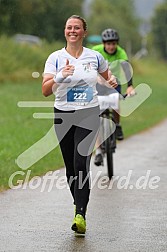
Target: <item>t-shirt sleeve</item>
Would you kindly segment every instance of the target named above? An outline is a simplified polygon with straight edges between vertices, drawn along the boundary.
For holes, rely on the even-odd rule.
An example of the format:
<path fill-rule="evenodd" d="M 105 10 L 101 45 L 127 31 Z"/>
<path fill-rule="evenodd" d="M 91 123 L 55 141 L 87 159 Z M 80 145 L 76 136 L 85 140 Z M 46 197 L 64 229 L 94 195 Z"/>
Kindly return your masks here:
<path fill-rule="evenodd" d="M 47 58 L 44 69 L 44 74 L 51 74 L 56 75 L 57 69 L 56 64 L 57 58 L 55 54 L 53 52 L 50 56 L 49 54 L 48 60 Z"/>
<path fill-rule="evenodd" d="M 98 66 L 98 72 L 101 73 L 105 72 L 108 68 L 108 64 L 104 58 L 100 53 L 97 54 Z"/>

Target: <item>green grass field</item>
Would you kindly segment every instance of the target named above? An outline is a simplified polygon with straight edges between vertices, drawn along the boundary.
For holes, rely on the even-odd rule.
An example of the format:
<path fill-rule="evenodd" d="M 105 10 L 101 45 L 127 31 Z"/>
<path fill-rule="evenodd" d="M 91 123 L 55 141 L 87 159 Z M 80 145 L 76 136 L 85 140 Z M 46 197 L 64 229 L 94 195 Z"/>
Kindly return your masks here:
<path fill-rule="evenodd" d="M 167 65 L 165 62 L 161 62 L 154 59 L 150 60 L 151 59 L 144 59 L 134 64 L 134 87 L 141 83 L 145 83 L 149 85 L 152 89 L 152 93 L 148 99 L 134 111 L 131 115 L 127 117 L 123 117 L 121 120 L 124 128 L 125 136 L 127 137 L 133 134 L 140 132 L 153 126 L 161 121 L 165 118 L 167 118 L 167 101 L 166 94 L 167 90 L 166 75 Z"/>
<path fill-rule="evenodd" d="M 51 112 L 54 110 L 51 108 L 21 108 L 16 105 L 20 101 L 40 101 L 44 100 L 41 93 L 41 83 L 37 82 L 29 82 L 24 84 L 8 83 L 1 85 L 0 93 L 1 95 L 0 106 L 1 104 L 1 119 L 0 117 L 1 125 L 0 133 L 1 143 L 1 147 L 0 154 L 1 158 L 0 179 L 0 186 L 1 190 L 8 186 L 8 180 L 11 174 L 16 171 L 21 170 L 15 163 L 16 158 L 24 151 L 46 134 L 53 124 L 53 121 L 50 119 L 45 120 L 43 119 L 33 119 L 33 112 Z M 30 176 L 40 175 L 45 173 L 50 170 L 54 170 L 63 166 L 63 164 L 59 149 L 59 148 L 54 150 L 44 158 L 39 161 L 38 163 L 31 167 L 32 171 Z"/>
<path fill-rule="evenodd" d="M 0 190 L 7 189 L 9 177 L 16 171 L 23 171 L 16 165 L 15 161 L 20 154 L 40 139 L 46 134 L 53 124 L 53 119 L 33 119 L 33 112 L 53 112 L 53 108 L 21 108 L 16 105 L 20 101 L 53 101 L 55 97 L 43 98 L 41 91 L 41 78 L 34 80 L 31 76 L 33 69 L 29 67 L 23 67 L 24 72 L 17 76 L 13 66 L 11 71 L 7 71 L 10 64 L 5 59 L 6 69 L 3 64 L 4 70 L 2 74 L 2 68 L 0 74 L 1 84 L 0 93 L 1 97 L 0 101 L 1 111 L 0 126 L 1 124 L 0 133 L 1 142 L 0 153 L 1 160 L 0 173 Z M 166 74 L 167 64 L 155 60 L 145 59 L 133 63 L 134 73 L 134 82 L 135 86 L 141 83 L 147 83 L 152 89 L 152 95 L 136 110 L 129 116 L 121 119 L 124 131 L 125 137 L 129 137 L 129 136 L 142 131 L 158 123 L 167 117 L 167 102 L 166 95 L 167 91 L 166 78 Z M 31 167 L 31 177 L 44 174 L 48 171 L 57 169 L 63 166 L 63 162 L 59 148 L 56 148 Z M 34 65 L 34 71 L 38 70 L 41 74 L 44 62 L 51 49 L 47 49 Z M 27 49 L 29 54 L 33 50 L 37 50 L 36 55 L 41 49 Z M 25 178 L 20 175 L 15 178 L 14 183 L 16 184 L 16 180 Z M 32 60 L 32 54 L 31 56 L 30 62 L 26 64 L 29 65 Z M 2 53 L 0 53 L 0 59 L 2 59 Z M 18 68 L 21 63 L 17 63 Z M 40 64 L 38 69 L 35 67 Z M 20 75 L 22 79 L 18 79 Z M 23 60 L 22 64 L 24 65 L 24 60 Z"/>

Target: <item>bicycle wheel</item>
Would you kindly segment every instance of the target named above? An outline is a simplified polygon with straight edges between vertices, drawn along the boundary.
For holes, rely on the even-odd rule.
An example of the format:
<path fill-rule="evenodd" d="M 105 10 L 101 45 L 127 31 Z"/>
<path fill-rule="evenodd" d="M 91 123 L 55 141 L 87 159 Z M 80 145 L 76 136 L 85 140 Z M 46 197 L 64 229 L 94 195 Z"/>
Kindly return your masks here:
<path fill-rule="evenodd" d="M 110 120 L 104 120 L 104 124 L 105 134 L 107 136 L 105 141 L 105 150 L 107 162 L 107 166 L 108 174 L 109 179 L 111 179 L 113 175 L 114 172 L 112 171 L 114 170 L 113 167 L 113 150 L 112 145 L 113 143 L 111 137 L 111 127 Z"/>
<path fill-rule="evenodd" d="M 113 163 L 113 154 L 111 146 L 111 141 L 110 136 L 106 141 L 106 150 L 107 148 L 106 152 L 107 160 L 108 176 L 110 180 L 114 174 L 112 173 L 114 173 L 113 170 L 114 170 Z"/>

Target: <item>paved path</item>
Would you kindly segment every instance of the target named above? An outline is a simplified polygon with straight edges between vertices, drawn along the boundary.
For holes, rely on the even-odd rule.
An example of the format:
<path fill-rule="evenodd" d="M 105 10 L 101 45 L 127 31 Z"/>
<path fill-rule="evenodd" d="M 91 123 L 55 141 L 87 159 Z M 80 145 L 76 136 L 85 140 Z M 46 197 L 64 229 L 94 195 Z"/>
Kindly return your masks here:
<path fill-rule="evenodd" d="M 55 180 L 54 188 L 48 193 L 49 184 L 45 186 L 45 191 L 41 192 L 42 184 L 35 190 L 29 189 L 9 190 L 0 194 L 0 251 L 25 251 L 23 252 L 34 251 L 40 252 L 43 251 L 56 251 L 66 252 L 70 251 L 89 252 L 157 252 L 167 252 L 167 120 L 154 128 L 141 134 L 136 135 L 119 143 L 115 157 L 115 182 L 111 183 L 99 183 L 106 174 L 106 167 L 97 168 L 92 164 L 91 168 L 93 172 L 92 180 L 96 179 L 98 173 L 99 175 L 96 183 L 91 192 L 90 202 L 88 207 L 87 222 L 87 232 L 85 238 L 76 238 L 70 228 L 73 217 L 73 211 L 72 200 L 68 188 L 58 189 L 59 186 L 66 186 L 62 181 Z M 64 176 L 64 169 L 61 169 L 58 177 Z M 31 186 L 36 185 L 39 180 L 36 180 Z M 107 188 L 99 189 L 100 185 Z M 156 189 L 151 189 L 150 186 L 157 187 Z M 100 175 L 100 169 L 103 171 Z"/>

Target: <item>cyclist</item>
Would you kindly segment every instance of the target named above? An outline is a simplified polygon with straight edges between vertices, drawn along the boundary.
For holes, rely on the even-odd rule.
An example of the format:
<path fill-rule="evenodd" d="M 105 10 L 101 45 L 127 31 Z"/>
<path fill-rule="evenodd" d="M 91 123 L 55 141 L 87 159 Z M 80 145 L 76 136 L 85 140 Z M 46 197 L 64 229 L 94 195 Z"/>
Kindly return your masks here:
<path fill-rule="evenodd" d="M 73 231 L 84 234 L 86 231 L 86 222 L 85 218 L 87 205 L 89 200 L 90 188 L 90 173 L 89 175 L 90 160 L 99 127 L 99 110 L 96 86 L 98 73 L 106 80 L 106 84 L 112 88 L 117 86 L 116 77 L 108 75 L 108 66 L 105 60 L 101 54 L 85 47 L 83 47 L 83 40 L 87 33 L 87 26 L 86 22 L 81 16 L 73 15 L 67 19 L 64 32 L 66 40 L 66 47 L 52 53 L 48 58 L 45 64 L 44 74 L 42 86 L 42 91 L 44 96 L 48 96 L 55 92 L 55 97 L 54 112 L 55 116 L 54 121 L 55 129 L 60 145 L 61 150 L 66 168 L 66 173 L 67 179 L 74 202 L 75 208 L 75 216 L 71 227 Z"/>
<path fill-rule="evenodd" d="M 119 80 L 121 74 L 121 70 L 122 68 L 125 75 L 127 84 L 127 88 L 126 92 L 129 96 L 130 95 L 134 93 L 134 90 L 132 82 L 132 78 L 130 68 L 128 63 L 128 58 L 127 54 L 123 48 L 119 45 L 119 36 L 117 31 L 113 29 L 109 28 L 103 31 L 101 36 L 102 38 L 103 43 L 95 46 L 92 49 L 97 51 L 100 52 L 107 61 L 112 72 L 117 78 L 118 85 L 116 89 L 120 94 L 121 92 L 121 84 Z M 114 117 L 116 125 L 116 136 L 117 140 L 123 140 L 124 138 L 123 132 L 120 123 L 120 119 L 119 110 L 113 110 Z M 114 91 L 110 89 L 101 85 L 97 84 L 97 87 L 98 95 L 108 95 L 110 94 Z M 95 161 L 93 162 L 97 165 L 101 165 L 103 161 L 103 159 L 100 147 L 97 147 L 96 149 Z M 98 146 L 98 140 L 100 139 L 97 139 L 97 146 Z"/>

